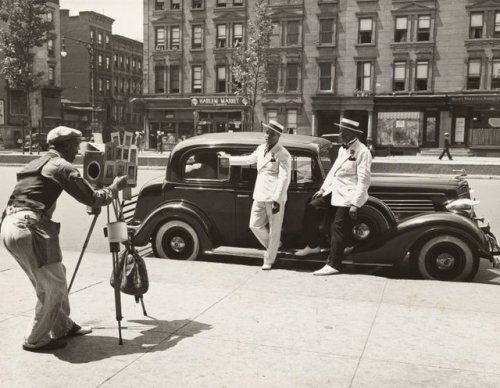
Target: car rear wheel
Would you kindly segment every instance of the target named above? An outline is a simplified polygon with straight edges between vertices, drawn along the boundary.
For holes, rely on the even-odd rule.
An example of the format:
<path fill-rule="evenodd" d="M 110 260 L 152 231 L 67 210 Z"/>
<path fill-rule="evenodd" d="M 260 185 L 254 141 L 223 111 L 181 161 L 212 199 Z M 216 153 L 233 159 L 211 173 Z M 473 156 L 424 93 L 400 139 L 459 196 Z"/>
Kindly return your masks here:
<path fill-rule="evenodd" d="M 430 238 L 412 253 L 411 262 L 414 272 L 422 278 L 432 280 L 459 281 L 465 281 L 470 280 L 477 274 L 479 259 L 475 256 L 470 247 L 464 240 L 452 235 L 442 235 L 436 237 Z"/>
<path fill-rule="evenodd" d="M 200 240 L 194 228 L 186 222 L 178 220 L 172 220 L 166 222 L 158 228 L 158 229 L 153 240 L 153 251 L 157 257 L 180 260 L 195 260 L 200 252 Z"/>

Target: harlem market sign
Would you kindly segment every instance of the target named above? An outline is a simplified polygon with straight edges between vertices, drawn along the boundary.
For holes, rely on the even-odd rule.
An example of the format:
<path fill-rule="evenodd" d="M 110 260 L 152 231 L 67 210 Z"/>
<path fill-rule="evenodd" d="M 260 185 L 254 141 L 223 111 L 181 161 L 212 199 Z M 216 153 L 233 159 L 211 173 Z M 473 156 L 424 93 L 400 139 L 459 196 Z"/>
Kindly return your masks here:
<path fill-rule="evenodd" d="M 191 105 L 194 106 L 248 106 L 248 100 L 246 97 L 238 96 L 202 96 L 198 97 L 191 97 Z"/>

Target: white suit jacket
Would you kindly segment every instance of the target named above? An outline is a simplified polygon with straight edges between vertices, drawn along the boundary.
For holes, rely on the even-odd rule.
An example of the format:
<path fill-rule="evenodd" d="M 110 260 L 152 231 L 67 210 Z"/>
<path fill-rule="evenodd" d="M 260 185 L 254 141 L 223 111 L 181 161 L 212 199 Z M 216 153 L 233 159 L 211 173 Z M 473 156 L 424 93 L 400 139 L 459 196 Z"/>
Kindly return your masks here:
<path fill-rule="evenodd" d="M 342 146 L 339 150 L 338 156 L 328 174 L 321 188 L 324 190 L 323 197 L 332 193 L 331 202 L 332 206 L 340 206 L 349 207 L 353 205 L 360 208 L 367 200 L 371 177 L 371 169 L 372 157 L 370 152 L 366 146 L 358 140 L 355 140 L 346 150 Z"/>
<path fill-rule="evenodd" d="M 273 147 L 265 156 L 264 153 L 266 144 L 259 145 L 252 154 L 245 156 L 232 156 L 229 158 L 232 165 L 251 164 L 257 164 L 257 172 L 258 172 L 253 194 L 254 201 L 273 201 L 282 203 L 286 201 L 288 188 L 291 178 L 291 157 L 289 153 L 281 144 L 277 143 Z"/>

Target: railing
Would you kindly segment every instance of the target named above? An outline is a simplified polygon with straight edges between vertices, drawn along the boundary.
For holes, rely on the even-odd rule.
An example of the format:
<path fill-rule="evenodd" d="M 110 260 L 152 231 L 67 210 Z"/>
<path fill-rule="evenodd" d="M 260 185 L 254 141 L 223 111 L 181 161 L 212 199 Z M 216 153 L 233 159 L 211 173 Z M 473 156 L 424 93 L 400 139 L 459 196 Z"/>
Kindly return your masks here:
<path fill-rule="evenodd" d="M 500 128 L 471 128 L 469 132 L 469 146 L 473 147 L 474 146 L 500 146 Z"/>

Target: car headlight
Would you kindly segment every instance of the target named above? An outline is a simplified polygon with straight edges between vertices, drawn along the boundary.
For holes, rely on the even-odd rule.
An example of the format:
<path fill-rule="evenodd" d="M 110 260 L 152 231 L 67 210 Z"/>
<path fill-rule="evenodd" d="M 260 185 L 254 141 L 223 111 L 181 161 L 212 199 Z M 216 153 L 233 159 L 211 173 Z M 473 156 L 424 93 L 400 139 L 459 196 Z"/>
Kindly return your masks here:
<path fill-rule="evenodd" d="M 478 200 L 466 198 L 462 198 L 453 201 L 446 205 L 446 209 L 451 212 L 464 215 L 470 217 L 473 215 L 474 206 L 480 202 Z"/>

